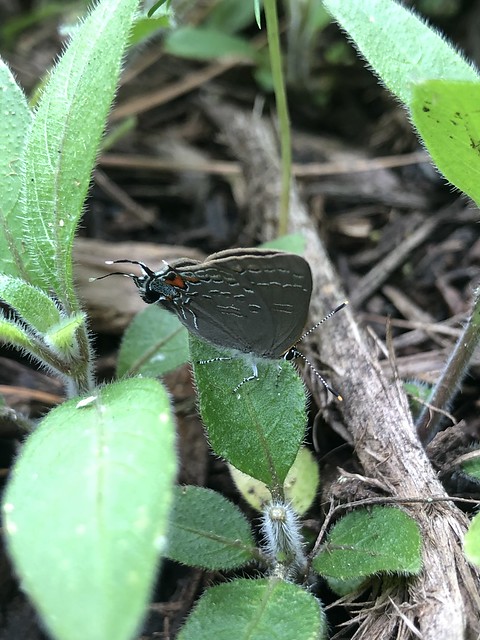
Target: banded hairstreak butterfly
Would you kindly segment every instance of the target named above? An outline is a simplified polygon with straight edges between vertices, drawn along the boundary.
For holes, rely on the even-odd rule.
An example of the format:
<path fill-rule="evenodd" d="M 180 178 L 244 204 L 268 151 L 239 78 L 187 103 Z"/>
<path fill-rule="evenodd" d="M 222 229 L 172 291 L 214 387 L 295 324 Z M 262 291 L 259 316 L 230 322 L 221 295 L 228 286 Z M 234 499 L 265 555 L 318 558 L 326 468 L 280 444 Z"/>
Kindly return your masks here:
<path fill-rule="evenodd" d="M 184 258 L 165 265 L 161 271 L 154 271 L 141 262 L 133 260 L 114 260 L 106 264 L 130 263 L 139 265 L 143 272 L 142 276 L 117 272 L 101 276 L 122 275 L 132 278 L 143 300 L 148 304 L 155 303 L 176 314 L 181 323 L 192 333 L 211 344 L 238 352 L 272 360 L 284 359 L 289 360 L 299 356 L 308 362 L 325 387 L 339 399 L 341 398 L 296 348 L 298 342 L 348 303 L 342 303 L 306 333 L 302 334 L 307 318 L 312 290 L 312 277 L 308 262 L 298 255 L 267 249 L 234 249 L 215 253 L 202 262 Z M 237 391 L 246 381 L 258 378 L 257 366 L 253 364 L 253 375 L 246 378 L 233 390 Z"/>

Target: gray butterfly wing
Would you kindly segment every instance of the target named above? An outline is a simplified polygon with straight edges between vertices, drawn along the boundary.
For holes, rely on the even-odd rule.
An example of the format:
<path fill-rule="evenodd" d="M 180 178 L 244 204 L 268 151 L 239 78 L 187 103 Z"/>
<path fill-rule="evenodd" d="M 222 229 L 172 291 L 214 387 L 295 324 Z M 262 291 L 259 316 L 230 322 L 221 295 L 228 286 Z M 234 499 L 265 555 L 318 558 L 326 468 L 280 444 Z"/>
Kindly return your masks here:
<path fill-rule="evenodd" d="M 301 256 L 269 250 L 249 250 L 226 251 L 215 254 L 198 266 L 179 268 L 181 275 L 189 278 L 189 302 L 176 309 L 180 321 L 193 333 L 205 340 L 221 347 L 236 349 L 246 353 L 251 352 L 261 357 L 279 358 L 301 337 L 307 318 L 312 286 L 311 272 L 307 262 Z"/>

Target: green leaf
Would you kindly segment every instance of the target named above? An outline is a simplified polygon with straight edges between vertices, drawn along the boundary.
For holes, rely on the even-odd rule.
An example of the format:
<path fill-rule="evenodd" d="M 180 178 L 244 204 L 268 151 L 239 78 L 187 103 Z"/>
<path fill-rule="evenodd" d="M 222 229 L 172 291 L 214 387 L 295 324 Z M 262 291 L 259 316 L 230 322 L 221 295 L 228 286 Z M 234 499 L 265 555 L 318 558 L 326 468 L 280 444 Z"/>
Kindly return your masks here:
<path fill-rule="evenodd" d="M 158 33 L 170 27 L 171 27 L 171 19 L 169 15 L 165 15 L 155 18 L 141 17 L 136 20 L 133 27 L 130 35 L 129 44 L 131 46 L 136 46 L 144 42 Z"/>
<path fill-rule="evenodd" d="M 35 350 L 35 343 L 23 327 L 16 322 L 5 318 L 0 313 L 0 342 L 9 345 L 22 349 L 28 350 L 29 352 Z"/>
<path fill-rule="evenodd" d="M 152 379 L 134 379 L 113 384 L 97 390 L 95 396 L 80 401 L 72 400 L 51 411 L 27 440 L 14 467 L 3 501 L 4 522 L 9 551 L 22 585 L 39 612 L 45 625 L 54 637 L 64 640 L 130 640 L 137 629 L 147 605 L 159 558 L 164 550 L 176 468 L 174 439 L 175 433 L 166 390 Z"/>
<path fill-rule="evenodd" d="M 475 456 L 461 463 L 461 467 L 464 473 L 476 479 L 476 480 L 480 480 L 480 451 L 477 449 L 476 451 L 472 451 L 470 455 L 475 455 Z"/>
<path fill-rule="evenodd" d="M 248 521 L 237 507 L 221 495 L 211 490 L 193 486 L 177 487 L 170 523 L 167 551 L 168 557 L 184 564 L 212 570 L 224 570 L 239 567 L 253 560 L 255 546 Z"/>
<path fill-rule="evenodd" d="M 317 493 L 319 482 L 319 474 L 318 465 L 312 453 L 303 446 L 299 451 L 295 460 L 287 475 L 283 486 L 285 498 L 297 514 L 302 515 L 309 509 Z M 272 500 L 272 494 L 264 483 L 242 472 L 230 465 L 230 472 L 235 483 L 243 498 L 256 510 L 261 511 L 264 504 Z"/>
<path fill-rule="evenodd" d="M 464 544 L 465 554 L 468 560 L 474 564 L 480 567 L 480 514 L 477 514 L 473 519 L 468 530 L 465 535 Z"/>
<path fill-rule="evenodd" d="M 330 576 L 323 576 L 328 585 L 331 590 L 340 597 L 347 596 L 345 595 L 351 594 L 355 591 L 359 590 L 362 586 L 367 580 L 364 576 L 342 580 L 343 579 L 334 578 Z"/>
<path fill-rule="evenodd" d="M 171 2 L 171 0 L 159 0 L 153 4 L 149 9 L 146 15 L 150 18 L 158 11 L 165 12 L 169 11 Z"/>
<path fill-rule="evenodd" d="M 269 248 L 283 251 L 297 254 L 303 256 L 305 252 L 306 244 L 304 236 L 300 234 L 289 234 L 277 238 L 268 242 L 262 243 L 261 248 Z"/>
<path fill-rule="evenodd" d="M 261 29 L 261 7 L 264 1 L 260 0 L 254 0 L 254 10 L 256 23 L 258 27 L 258 29 Z"/>
<path fill-rule="evenodd" d="M 327 638 L 327 628 L 323 611 L 319 602 L 314 596 L 295 584 L 275 579 L 251 580 L 239 579 L 232 582 L 222 584 L 211 588 L 203 595 L 178 635 L 178 640 L 229 640 L 233 638 L 263 640 L 322 640 Z"/>
<path fill-rule="evenodd" d="M 187 331 L 175 316 L 156 305 L 151 305 L 143 311 L 136 315 L 124 334 L 119 352 L 116 375 L 120 377 L 141 374 L 147 376 L 159 376 L 178 367 L 189 360 L 189 353 Z"/>
<path fill-rule="evenodd" d="M 355 45 L 384 83 L 399 99 L 409 107 L 412 100 L 413 84 L 432 79 L 465 80 L 474 82 L 478 80 L 477 72 L 439 33 L 430 27 L 410 10 L 396 2 L 381 0 L 324 0 L 324 5 L 334 18 L 353 40 Z"/>
<path fill-rule="evenodd" d="M 0 192 L 1 196 L 0 211 L 0 272 L 17 276 L 24 275 L 22 267 L 22 259 L 25 249 L 25 244 L 22 240 L 23 234 L 22 220 L 25 212 L 20 196 L 22 181 L 21 161 L 26 138 L 32 122 L 32 117 L 25 97 L 6 64 L 0 58 L 0 137 Z"/>
<path fill-rule="evenodd" d="M 43 335 L 62 320 L 60 311 L 52 298 L 39 288 L 31 285 L 20 278 L 16 278 L 4 275 L 0 275 L 0 299 L 6 303 L 28 324 L 40 334 Z"/>
<path fill-rule="evenodd" d="M 433 385 L 427 383 L 423 381 L 415 379 L 412 379 L 403 381 L 403 387 L 408 397 L 411 412 L 414 417 L 418 417 L 426 403 L 428 403 L 431 398 L 433 391 Z"/>
<path fill-rule="evenodd" d="M 303 384 L 291 363 L 282 360 L 274 361 L 257 358 L 259 379 L 245 382 L 236 393 L 233 389 L 253 373 L 248 361 L 231 351 L 222 351 L 190 335 L 190 347 L 195 378 L 198 390 L 199 407 L 202 419 L 207 429 L 210 443 L 215 452 L 226 459 L 236 468 L 265 483 L 270 489 L 280 487 L 295 459 L 304 436 L 306 426 L 305 393 Z M 215 361 L 204 364 L 198 362 L 227 356 L 227 361 Z"/>
<path fill-rule="evenodd" d="M 209 28 L 213 28 L 228 34 L 237 33 L 243 29 L 251 25 L 254 19 L 254 11 L 253 2 L 238 2 L 238 0 L 221 0 L 213 5 L 206 18 L 205 25 Z"/>
<path fill-rule="evenodd" d="M 34 284 L 48 290 L 52 289 L 68 311 L 78 310 L 73 284 L 71 255 L 74 235 L 83 207 L 106 119 L 116 90 L 124 50 L 137 6 L 139 0 L 105 0 L 98 4 L 74 32 L 72 40 L 45 85 L 25 151 L 24 200 L 28 218 L 25 222 L 25 243 L 32 262 L 30 273 Z"/>
<path fill-rule="evenodd" d="M 318 573 L 342 580 L 367 576 L 382 572 L 394 572 L 404 574 L 417 574 L 421 568 L 421 539 L 418 526 L 415 521 L 402 511 L 395 508 L 374 507 L 370 510 L 359 510 L 346 515 L 332 529 L 328 537 L 328 541 L 314 560 L 313 565 Z"/>
<path fill-rule="evenodd" d="M 256 50 L 244 39 L 226 34 L 220 30 L 197 27 L 182 27 L 170 33 L 165 39 L 164 48 L 166 52 L 172 55 L 198 60 L 207 60 L 228 57 L 243 58 L 249 60 L 254 60 L 256 56 Z"/>
<path fill-rule="evenodd" d="M 53 352 L 61 357 L 64 361 L 68 362 L 74 359 L 80 359 L 79 348 L 77 338 L 77 332 L 79 328 L 85 324 L 86 313 L 81 312 L 77 313 L 62 319 L 59 323 L 51 328 L 44 337 L 44 341 Z"/>
<path fill-rule="evenodd" d="M 478 109 L 480 98 L 480 77 L 477 77 L 476 82 L 458 82 L 438 80 L 430 80 L 413 87 L 413 100 L 411 105 L 413 121 L 423 139 L 430 154 L 437 167 L 449 181 L 468 195 L 478 204 L 480 203 L 480 117 Z"/>

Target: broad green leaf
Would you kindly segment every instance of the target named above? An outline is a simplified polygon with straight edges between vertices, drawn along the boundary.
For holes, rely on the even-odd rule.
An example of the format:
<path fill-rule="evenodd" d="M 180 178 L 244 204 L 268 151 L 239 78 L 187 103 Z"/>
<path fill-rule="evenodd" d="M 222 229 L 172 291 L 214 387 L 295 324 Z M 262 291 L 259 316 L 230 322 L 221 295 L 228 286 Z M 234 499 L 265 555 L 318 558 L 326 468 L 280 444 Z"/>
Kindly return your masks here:
<path fill-rule="evenodd" d="M 51 74 L 42 92 L 25 152 L 24 194 L 25 208 L 28 213 L 24 229 L 25 244 L 32 262 L 30 273 L 33 283 L 54 292 L 68 312 L 78 310 L 73 284 L 71 255 L 74 234 L 83 208 L 102 134 L 116 89 L 124 50 L 139 0 L 105 0 L 97 5 L 74 32 L 71 42 Z"/>
<path fill-rule="evenodd" d="M 197 27 L 182 27 L 173 31 L 166 37 L 164 47 L 166 52 L 172 55 L 193 59 L 206 60 L 227 57 L 243 58 L 249 60 L 254 60 L 256 56 L 256 51 L 247 41 L 239 37 L 229 35 L 220 30 Z"/>
<path fill-rule="evenodd" d="M 410 10 L 399 3 L 387 0 L 324 0 L 324 5 L 334 18 L 353 40 L 355 45 L 381 80 L 406 106 L 411 107 L 413 84 L 432 79 L 464 80 L 474 82 L 478 80 L 477 71 L 437 31 L 430 27 Z"/>
<path fill-rule="evenodd" d="M 10 274 L 18 276 L 25 275 L 22 260 L 25 250 L 25 242 L 22 242 L 23 234 L 23 222 L 24 210 L 20 196 L 22 181 L 21 160 L 26 138 L 32 122 L 32 117 L 25 97 L 6 64 L 0 59 L 0 192 L 0 273 Z"/>
<path fill-rule="evenodd" d="M 189 360 L 189 353 L 187 331 L 173 314 L 161 308 L 157 305 L 151 305 L 136 315 L 124 334 L 119 352 L 116 375 L 120 377 L 141 374 L 147 376 L 159 376 L 178 367 Z"/>
<path fill-rule="evenodd" d="M 327 638 L 327 627 L 323 610 L 319 601 L 309 592 L 294 584 L 275 579 L 263 579 L 255 580 L 239 579 L 232 582 L 219 585 L 211 588 L 203 595 L 178 635 L 178 640 L 230 640 L 234 638 L 238 640 L 322 640 Z"/>
<path fill-rule="evenodd" d="M 480 514 L 477 514 L 473 519 L 468 530 L 465 535 L 464 544 L 465 554 L 469 561 L 478 566 L 480 566 Z"/>
<path fill-rule="evenodd" d="M 285 498 L 297 514 L 302 515 L 310 508 L 318 489 L 319 479 L 318 465 L 312 453 L 303 446 L 299 451 L 295 460 L 287 475 L 283 486 Z M 272 500 L 271 492 L 264 483 L 242 472 L 230 465 L 230 472 L 237 487 L 246 501 L 256 510 L 261 511 L 263 505 Z"/>
<path fill-rule="evenodd" d="M 305 399 L 304 385 L 291 364 L 282 360 L 274 361 L 257 358 L 258 379 L 247 381 L 234 393 L 235 387 L 253 373 L 249 361 L 232 351 L 221 351 L 201 341 L 190 335 L 190 347 L 195 378 L 197 386 L 200 412 L 208 433 L 210 443 L 216 454 L 223 457 L 239 470 L 265 483 L 270 489 L 280 487 L 295 459 L 304 436 L 306 426 Z M 225 361 L 213 361 L 202 365 L 198 362 L 220 357 L 231 358 Z"/>
<path fill-rule="evenodd" d="M 221 495 L 211 490 L 193 486 L 177 487 L 170 522 L 167 555 L 172 559 L 187 565 L 200 567 L 211 570 L 224 570 L 239 567 L 253 560 L 255 547 L 250 526 L 246 518 L 236 506 Z"/>
<path fill-rule="evenodd" d="M 476 82 L 462 82 L 438 80 L 430 80 L 413 87 L 413 98 L 411 106 L 413 120 L 436 166 L 451 183 L 471 197 L 476 203 L 480 205 L 480 116 L 478 107 L 480 99 L 480 77 L 477 77 Z"/>
<path fill-rule="evenodd" d="M 0 299 L 6 303 L 28 324 L 40 334 L 44 334 L 50 329 L 62 321 L 62 316 L 57 306 L 50 296 L 37 287 L 33 286 L 21 279 L 4 275 L 0 275 Z"/>
<path fill-rule="evenodd" d="M 147 605 L 160 556 L 164 551 L 176 469 L 174 438 L 175 432 L 166 390 L 152 379 L 134 379 L 113 384 L 99 389 L 89 398 L 72 400 L 52 410 L 26 442 L 14 467 L 3 501 L 4 523 L 9 551 L 22 585 L 52 636 L 62 640 L 130 640 L 137 629 Z"/>
<path fill-rule="evenodd" d="M 415 521 L 402 511 L 396 508 L 374 507 L 370 510 L 358 510 L 347 515 L 335 524 L 328 536 L 328 540 L 314 560 L 313 565 L 318 573 L 342 580 L 367 576 L 382 572 L 394 572 L 404 574 L 417 574 L 421 568 L 421 539 L 418 526 Z"/>

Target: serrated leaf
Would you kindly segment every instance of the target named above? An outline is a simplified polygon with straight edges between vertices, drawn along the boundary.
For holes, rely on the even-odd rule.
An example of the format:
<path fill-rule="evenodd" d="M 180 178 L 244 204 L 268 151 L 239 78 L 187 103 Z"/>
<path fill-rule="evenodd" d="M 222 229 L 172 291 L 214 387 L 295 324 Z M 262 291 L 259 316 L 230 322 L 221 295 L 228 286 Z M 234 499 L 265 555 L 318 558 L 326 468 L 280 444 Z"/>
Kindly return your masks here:
<path fill-rule="evenodd" d="M 3 501 L 4 521 L 9 551 L 22 584 L 52 635 L 60 640 L 130 640 L 133 636 L 146 609 L 160 554 L 164 551 L 176 468 L 173 425 L 167 393 L 158 382 L 148 379 L 134 379 L 113 384 L 99 389 L 90 398 L 72 400 L 51 411 L 27 440 L 14 467 Z"/>
<path fill-rule="evenodd" d="M 476 70 L 439 33 L 429 26 L 409 9 L 396 2 L 380 0 L 324 0 L 324 5 L 353 40 L 355 45 L 387 87 L 391 91 L 409 107 L 411 103 L 413 84 L 431 79 L 464 80 L 475 82 L 478 78 Z"/>
<path fill-rule="evenodd" d="M 52 289 L 68 311 L 78 310 L 73 284 L 71 255 L 74 234 L 81 215 L 101 137 L 117 85 L 123 53 L 139 0 L 105 0 L 96 6 L 82 23 L 74 30 L 72 39 L 60 60 L 52 72 L 43 90 L 25 151 L 24 184 L 25 190 L 23 194 L 28 218 L 25 222 L 26 245 L 32 264 L 30 271 L 32 282 L 48 290 Z"/>
<path fill-rule="evenodd" d="M 127 329 L 123 337 L 119 353 L 116 373 L 117 377 L 130 376 L 141 374 L 147 376 L 159 376 L 178 367 L 189 360 L 189 352 L 187 331 L 174 315 L 156 305 L 151 305 L 136 316 Z"/>
<path fill-rule="evenodd" d="M 312 453 L 303 446 L 299 451 L 295 460 L 287 475 L 283 486 L 285 498 L 298 515 L 303 515 L 310 507 L 318 490 L 319 478 L 319 472 L 317 463 Z M 264 504 L 272 500 L 272 494 L 264 483 L 242 472 L 230 465 L 230 472 L 235 484 L 245 500 L 256 510 L 261 511 Z"/>
<path fill-rule="evenodd" d="M 256 50 L 245 39 L 227 34 L 220 30 L 197 27 L 192 27 L 186 26 L 173 31 L 165 38 L 164 48 L 166 52 L 172 55 L 198 60 L 207 60 L 219 58 L 230 57 L 241 58 L 249 60 L 254 60 L 256 56 Z"/>
<path fill-rule="evenodd" d="M 304 436 L 306 426 L 305 397 L 304 385 L 289 362 L 257 359 L 259 379 L 245 382 L 236 393 L 233 389 L 253 372 L 249 363 L 235 352 L 219 350 L 190 335 L 190 346 L 193 368 L 198 391 L 199 409 L 208 433 L 210 443 L 215 452 L 241 471 L 264 482 L 269 488 L 280 487 L 295 459 Z M 231 358 L 226 361 L 214 361 L 203 365 L 198 362 L 220 357 Z"/>
<path fill-rule="evenodd" d="M 327 637 L 327 631 L 324 613 L 318 600 L 310 593 L 295 584 L 273 579 L 255 580 L 239 579 L 232 582 L 219 585 L 211 588 L 203 595 L 178 635 L 178 640 L 230 640 L 234 638 L 241 640 L 251 639 L 260 640 L 321 640 Z"/>
<path fill-rule="evenodd" d="M 26 138 L 32 122 L 32 116 L 25 97 L 6 64 L 0 59 L 0 165 L 0 192 L 1 196 L 0 217 L 0 272 L 17 276 L 24 275 L 22 262 L 25 246 L 22 242 L 23 232 L 22 219 L 24 215 L 24 210 L 20 196 L 22 181 L 21 161 Z"/>
<path fill-rule="evenodd" d="M 239 567 L 253 560 L 255 546 L 248 521 L 237 507 L 221 495 L 211 490 L 193 486 L 177 487 L 170 522 L 167 556 L 172 559 L 187 565 L 200 567 L 211 570 L 223 570 Z"/>
<path fill-rule="evenodd" d="M 480 566 L 480 514 L 478 514 L 473 518 L 468 530 L 465 535 L 464 544 L 465 554 L 469 561 L 475 565 Z"/>
<path fill-rule="evenodd" d="M 328 541 L 313 561 L 313 566 L 318 573 L 342 580 L 363 577 L 383 572 L 394 572 L 404 574 L 417 574 L 421 568 L 421 540 L 419 528 L 415 521 L 402 511 L 396 508 L 374 507 L 370 510 L 358 510 L 347 515 L 334 525 L 328 537 Z"/>
<path fill-rule="evenodd" d="M 411 106 L 413 121 L 423 139 L 428 150 L 437 167 L 449 181 L 468 195 L 478 204 L 480 203 L 480 116 L 478 110 L 480 98 L 480 77 L 477 77 L 476 82 L 458 82 L 439 80 L 430 80 L 413 87 L 413 98 Z"/>
<path fill-rule="evenodd" d="M 0 299 L 12 307 L 20 317 L 40 334 L 44 334 L 54 326 L 61 322 L 62 318 L 60 311 L 52 298 L 39 288 L 32 285 L 19 278 L 4 275 L 0 275 Z"/>

